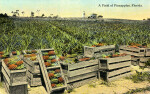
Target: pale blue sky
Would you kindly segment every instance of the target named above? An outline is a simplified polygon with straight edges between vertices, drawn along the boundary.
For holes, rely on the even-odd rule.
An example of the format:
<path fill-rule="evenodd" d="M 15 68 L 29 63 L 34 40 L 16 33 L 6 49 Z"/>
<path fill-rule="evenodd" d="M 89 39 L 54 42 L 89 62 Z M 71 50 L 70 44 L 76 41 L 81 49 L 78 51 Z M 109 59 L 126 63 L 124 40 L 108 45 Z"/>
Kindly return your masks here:
<path fill-rule="evenodd" d="M 0 0 L 0 13 L 5 13 L 5 12 L 12 16 L 11 11 L 16 11 L 14 10 L 19 9 L 21 13 L 21 11 L 25 11 L 25 16 L 30 16 L 31 11 L 35 12 L 35 15 L 39 15 L 36 12 L 37 9 L 40 9 L 40 16 L 43 12 L 46 16 L 49 16 L 51 14 L 57 15 L 57 14 L 62 17 L 81 17 L 84 10 L 86 12 L 86 16 L 90 15 L 92 13 L 96 13 L 100 14 L 104 16 L 104 18 L 117 18 L 136 19 L 141 19 L 150 17 L 150 0 Z M 139 7 L 135 8 L 136 7 L 124 8 L 119 7 L 121 8 L 112 7 L 114 8 L 102 7 L 98 7 L 99 4 L 139 4 L 143 5 L 143 7 Z"/>

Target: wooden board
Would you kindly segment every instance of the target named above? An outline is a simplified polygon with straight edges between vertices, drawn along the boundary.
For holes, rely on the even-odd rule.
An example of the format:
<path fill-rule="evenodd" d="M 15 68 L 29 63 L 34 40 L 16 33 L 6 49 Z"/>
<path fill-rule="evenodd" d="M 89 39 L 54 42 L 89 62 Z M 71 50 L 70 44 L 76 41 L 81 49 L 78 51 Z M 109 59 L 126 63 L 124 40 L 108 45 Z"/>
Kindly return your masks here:
<path fill-rule="evenodd" d="M 65 78 L 68 84 L 69 83 L 74 82 L 88 78 L 96 76 L 94 77 L 97 77 L 97 71 L 94 72 L 92 72 L 80 75 L 72 77 L 65 76 Z"/>
<path fill-rule="evenodd" d="M 90 78 L 84 79 L 76 82 L 70 83 L 67 84 L 67 88 L 68 90 L 71 89 L 77 88 L 86 84 L 88 84 L 92 81 L 93 81 L 97 79 L 97 77 L 92 77 Z"/>
<path fill-rule="evenodd" d="M 98 59 L 94 59 L 96 60 L 83 61 L 78 63 L 68 64 L 66 64 L 62 62 L 60 63 L 63 69 L 63 65 L 66 69 L 66 66 L 68 71 L 77 69 L 84 68 L 88 66 L 97 65 L 98 63 Z"/>
<path fill-rule="evenodd" d="M 73 77 L 79 75 L 88 73 L 93 72 L 98 70 L 98 64 L 96 65 L 90 66 L 83 68 L 75 70 L 70 70 L 72 71 L 64 70 L 63 68 L 63 73 L 69 77 Z"/>
<path fill-rule="evenodd" d="M 3 75 L 6 79 L 9 85 L 12 86 L 18 85 L 27 84 L 26 70 L 27 69 L 17 70 L 9 70 L 5 63 L 4 63 L 2 59 L 2 71 Z"/>
<path fill-rule="evenodd" d="M 107 46 L 95 47 L 84 46 L 84 56 L 89 57 L 93 57 L 95 52 L 100 53 L 108 52 L 113 51 L 115 51 L 115 45 L 111 45 Z"/>
<path fill-rule="evenodd" d="M 4 86 L 7 93 L 8 94 L 28 94 L 28 91 L 27 84 L 18 85 L 14 86 L 10 86 L 5 77 L 4 78 Z"/>
<path fill-rule="evenodd" d="M 109 70 L 118 68 L 126 66 L 130 66 L 131 64 L 131 56 L 129 55 L 125 55 L 127 56 L 123 56 L 112 58 L 100 58 L 99 61 L 99 69 L 108 69 Z"/>

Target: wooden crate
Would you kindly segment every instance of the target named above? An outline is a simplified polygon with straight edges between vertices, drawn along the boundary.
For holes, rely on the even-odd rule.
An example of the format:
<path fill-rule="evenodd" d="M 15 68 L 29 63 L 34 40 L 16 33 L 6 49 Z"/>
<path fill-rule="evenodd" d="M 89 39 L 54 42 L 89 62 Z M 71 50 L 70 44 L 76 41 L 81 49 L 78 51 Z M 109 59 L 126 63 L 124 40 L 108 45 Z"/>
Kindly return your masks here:
<path fill-rule="evenodd" d="M 111 45 L 107 46 L 95 47 L 84 46 L 84 56 L 89 57 L 93 57 L 97 58 L 101 57 L 102 54 L 113 53 L 115 52 L 115 45 Z"/>
<path fill-rule="evenodd" d="M 28 94 L 28 91 L 27 84 L 18 85 L 12 86 L 11 87 L 4 76 L 4 86 L 7 93 L 8 94 Z"/>
<path fill-rule="evenodd" d="M 77 88 L 86 84 L 91 83 L 91 81 L 93 81 L 97 79 L 97 77 L 91 77 L 89 78 L 88 78 L 80 80 L 70 83 L 67 84 L 67 88 L 68 90 L 71 89 Z"/>
<path fill-rule="evenodd" d="M 61 67 L 59 62 L 58 61 L 58 66 L 49 67 L 45 67 L 44 61 L 43 58 L 42 52 L 45 52 L 55 50 L 53 49 L 41 49 L 40 52 L 39 56 L 40 54 L 40 60 L 42 61 L 39 62 L 41 70 L 44 80 L 44 82 L 46 86 L 47 93 L 49 94 L 53 92 L 65 89 L 67 86 L 67 84 L 64 77 Z M 62 78 L 64 79 L 64 85 L 61 87 L 52 88 L 51 83 L 51 82 L 48 76 L 48 72 L 49 70 L 53 70 L 54 69 L 60 69 Z"/>
<path fill-rule="evenodd" d="M 32 73 L 35 74 L 39 74 L 41 70 L 40 69 L 39 61 L 40 61 L 38 57 L 37 56 L 37 60 L 33 61 L 28 58 L 24 57 L 23 59 L 25 63 L 25 65 L 27 69 L 28 70 Z"/>
<path fill-rule="evenodd" d="M 69 77 L 71 77 L 79 75 L 88 73 L 93 72 L 98 70 L 98 61 L 96 58 L 95 60 L 85 61 L 80 62 L 78 63 L 70 64 L 66 64 L 63 62 L 60 63 L 63 70 L 63 73 Z"/>
<path fill-rule="evenodd" d="M 126 45 L 122 46 L 120 46 L 119 52 L 122 53 L 124 53 L 135 56 L 145 56 L 146 54 L 146 49 L 148 48 L 135 48 L 129 47 Z M 148 56 L 148 53 L 147 54 Z"/>
<path fill-rule="evenodd" d="M 33 74 L 29 71 L 27 71 L 27 79 L 30 86 L 41 86 L 42 84 L 42 75 L 40 74 Z"/>
<path fill-rule="evenodd" d="M 122 56 L 111 58 L 100 58 L 99 61 L 99 69 L 108 69 L 109 70 L 118 68 L 128 66 L 132 65 L 131 64 L 131 56 L 129 55 L 125 55 L 127 56 Z"/>
<path fill-rule="evenodd" d="M 7 66 L 6 65 L 2 59 L 2 71 L 3 75 L 6 79 L 9 85 L 12 86 L 18 85 L 27 84 L 26 70 L 27 69 L 17 70 L 9 70 Z"/>
<path fill-rule="evenodd" d="M 116 80 L 122 77 L 123 77 L 127 76 L 131 74 L 131 67 L 129 66 L 127 67 L 120 68 L 113 70 L 99 70 L 98 75 L 99 79 L 101 79 L 102 77 L 103 80 L 110 81 Z"/>

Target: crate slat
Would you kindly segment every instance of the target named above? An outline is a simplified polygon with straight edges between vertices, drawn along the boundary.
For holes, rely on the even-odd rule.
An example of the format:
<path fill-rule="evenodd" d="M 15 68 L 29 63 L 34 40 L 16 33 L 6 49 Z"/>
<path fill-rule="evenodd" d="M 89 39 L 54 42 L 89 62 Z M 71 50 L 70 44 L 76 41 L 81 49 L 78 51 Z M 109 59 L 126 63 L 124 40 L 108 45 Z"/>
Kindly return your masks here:
<path fill-rule="evenodd" d="M 90 83 L 92 81 L 98 79 L 95 77 L 91 77 L 93 78 L 83 79 L 83 80 L 71 83 L 68 83 L 67 85 L 67 89 L 72 89 L 77 88 L 86 84 Z"/>
<path fill-rule="evenodd" d="M 72 77 L 65 76 L 67 83 L 69 83 L 73 82 L 87 78 L 95 76 L 96 77 L 97 76 L 97 72 L 90 72 L 92 73 L 88 73 L 76 76 Z"/>
<path fill-rule="evenodd" d="M 97 65 L 98 63 L 98 59 L 94 59 L 96 60 L 83 61 L 78 63 L 70 64 L 60 63 L 60 64 L 65 66 L 68 67 L 68 70 L 72 70 L 80 68 L 82 68 L 93 65 Z"/>
<path fill-rule="evenodd" d="M 80 69 L 69 71 L 67 71 L 67 76 L 70 77 L 71 77 L 83 74 L 96 71 L 98 70 L 98 64 L 93 66 L 92 66 Z"/>
<path fill-rule="evenodd" d="M 107 76 L 108 77 L 109 77 L 123 73 L 131 70 L 131 67 L 126 67 L 124 68 L 120 68 L 122 69 L 111 71 L 113 72 L 106 72 L 108 73 Z"/>

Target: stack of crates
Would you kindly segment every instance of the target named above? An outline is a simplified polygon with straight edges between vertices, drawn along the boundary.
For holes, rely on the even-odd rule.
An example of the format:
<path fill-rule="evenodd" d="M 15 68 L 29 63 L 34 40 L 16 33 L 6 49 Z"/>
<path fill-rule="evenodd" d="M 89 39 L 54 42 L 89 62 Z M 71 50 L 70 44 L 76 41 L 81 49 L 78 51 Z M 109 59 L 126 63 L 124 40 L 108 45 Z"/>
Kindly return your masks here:
<path fill-rule="evenodd" d="M 112 57 L 108 58 L 100 58 L 99 61 L 99 65 L 98 76 L 100 80 L 102 78 L 103 80 L 110 81 L 118 79 L 122 77 L 127 76 L 131 74 L 131 57 L 130 55 L 127 55 L 123 56 L 116 57 L 110 58 Z"/>
<path fill-rule="evenodd" d="M 122 46 L 120 46 L 120 48 L 119 52 L 121 53 L 125 53 L 131 55 L 131 61 L 132 65 L 136 65 L 134 66 L 138 65 L 142 65 L 143 66 L 145 62 L 147 62 L 150 57 L 150 48 L 139 48 L 141 47 L 137 48 L 130 47 L 126 45 Z"/>

